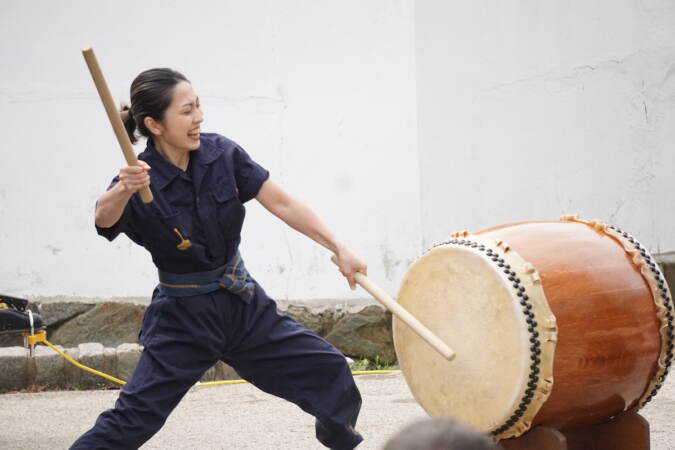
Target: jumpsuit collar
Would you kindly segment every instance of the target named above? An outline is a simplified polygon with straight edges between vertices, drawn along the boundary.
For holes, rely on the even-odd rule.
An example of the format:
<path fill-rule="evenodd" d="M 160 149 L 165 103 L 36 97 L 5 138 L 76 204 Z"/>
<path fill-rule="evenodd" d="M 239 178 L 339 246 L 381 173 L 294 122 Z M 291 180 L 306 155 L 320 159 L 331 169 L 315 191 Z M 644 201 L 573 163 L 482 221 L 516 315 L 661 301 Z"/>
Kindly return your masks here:
<path fill-rule="evenodd" d="M 150 165 L 153 176 L 153 183 L 154 187 L 160 190 L 169 184 L 183 172 L 182 170 L 171 163 L 162 156 L 155 147 L 152 139 L 148 139 L 145 151 L 142 153 L 143 159 Z M 196 190 L 198 191 L 199 187 L 210 164 L 214 162 L 219 156 L 218 150 L 201 138 L 199 148 L 190 152 L 189 169 L 193 179 Z"/>

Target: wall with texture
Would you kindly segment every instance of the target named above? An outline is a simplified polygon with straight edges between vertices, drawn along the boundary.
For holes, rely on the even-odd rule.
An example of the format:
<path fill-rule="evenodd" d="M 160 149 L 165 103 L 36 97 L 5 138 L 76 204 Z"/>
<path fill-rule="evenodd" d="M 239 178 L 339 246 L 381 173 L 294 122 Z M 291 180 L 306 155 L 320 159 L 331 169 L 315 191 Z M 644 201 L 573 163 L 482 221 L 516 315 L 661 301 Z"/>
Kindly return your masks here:
<path fill-rule="evenodd" d="M 446 238 L 451 232 L 466 229 L 476 231 L 490 226 L 524 220 L 556 219 L 564 213 L 615 223 L 637 237 L 654 252 L 674 250 L 675 234 L 671 231 L 675 216 L 669 200 L 675 191 L 674 165 L 675 119 L 675 3 L 668 1 L 609 0 L 589 2 L 447 2 L 440 0 L 416 1 L 416 46 L 419 149 L 421 172 L 421 195 L 424 247 Z"/>
<path fill-rule="evenodd" d="M 394 291 L 408 262 L 420 249 L 419 188 L 415 130 L 413 4 L 409 1 L 211 1 L 27 2 L 5 1 L 0 19 L 0 112 L 4 132 L 0 181 L 0 292 L 18 295 L 149 296 L 157 278 L 148 254 L 123 236 L 111 244 L 96 235 L 93 226 L 94 202 L 124 161 L 79 50 L 93 45 L 115 99 L 127 102 L 130 82 L 141 70 L 166 65 L 186 73 L 202 100 L 206 119 L 202 129 L 221 133 L 239 142 L 286 189 L 309 204 L 341 238 L 370 263 L 370 273 L 389 289 Z M 352 293 L 330 261 L 328 252 L 284 225 L 253 201 L 249 205 L 241 249 L 250 270 L 272 296 L 285 299 L 305 299 L 366 297 L 364 292 Z"/>
<path fill-rule="evenodd" d="M 587 3 L 411 0 L 327 1 L 196 1 L 189 4 L 175 1 L 57 2 L 4 1 L 0 25 L 0 111 L 4 134 L 0 172 L 0 292 L 18 295 L 148 296 L 157 279 L 149 256 L 123 236 L 111 244 L 94 234 L 93 204 L 123 161 L 79 51 L 94 46 L 116 100 L 127 101 L 129 83 L 141 70 L 158 66 L 174 67 L 190 77 L 203 102 L 206 118 L 204 129 L 222 133 L 244 146 L 286 189 L 313 207 L 335 232 L 369 263 L 370 276 L 394 294 L 409 263 L 423 250 L 458 229 L 475 230 L 512 221 L 555 218 L 567 212 L 612 222 L 638 236 L 653 252 L 675 250 L 675 234 L 669 232 L 675 213 L 668 205 L 675 183 L 670 173 L 675 157 L 670 149 L 675 139 L 675 6 L 670 1 L 605 0 Z M 328 259 L 328 252 L 283 225 L 254 202 L 250 202 L 241 249 L 251 271 L 273 297 L 291 300 L 367 297 L 362 291 L 351 293 Z"/>

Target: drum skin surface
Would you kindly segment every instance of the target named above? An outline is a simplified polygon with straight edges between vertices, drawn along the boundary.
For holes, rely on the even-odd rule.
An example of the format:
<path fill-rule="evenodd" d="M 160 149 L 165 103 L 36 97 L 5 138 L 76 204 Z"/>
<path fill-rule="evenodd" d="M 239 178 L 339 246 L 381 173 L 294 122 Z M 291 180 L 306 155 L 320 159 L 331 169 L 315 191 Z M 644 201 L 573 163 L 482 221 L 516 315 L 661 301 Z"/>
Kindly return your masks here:
<path fill-rule="evenodd" d="M 458 353 L 455 361 L 445 361 L 400 322 L 394 319 L 394 340 L 399 361 L 411 391 L 423 408 L 432 415 L 453 417 L 500 438 L 518 436 L 534 425 L 543 424 L 562 430 L 600 423 L 627 409 L 636 409 L 653 388 L 659 366 L 663 376 L 664 347 L 667 343 L 664 314 L 655 303 L 654 289 L 619 240 L 603 230 L 578 221 L 526 222 L 491 228 L 468 236 L 457 243 L 457 239 L 437 245 L 411 265 L 399 292 L 398 301 Z M 484 256 L 491 246 L 496 250 L 487 256 L 503 258 L 520 284 L 513 289 L 493 261 Z M 535 332 L 527 324 L 518 304 L 522 293 L 529 294 L 531 305 L 526 307 L 536 315 Z M 538 384 L 528 394 L 528 376 Z"/>
<path fill-rule="evenodd" d="M 397 355 L 408 382 L 419 403 L 432 415 L 441 416 L 461 410 L 461 420 L 481 429 L 493 428 L 510 415 L 525 382 L 524 371 L 527 341 L 523 339 L 523 322 L 509 297 L 508 286 L 501 282 L 498 272 L 476 254 L 439 246 L 410 268 L 410 273 L 399 294 L 399 298 L 411 299 L 400 303 L 454 349 L 457 355 L 453 361 L 448 361 L 427 346 L 407 327 L 394 324 Z"/>

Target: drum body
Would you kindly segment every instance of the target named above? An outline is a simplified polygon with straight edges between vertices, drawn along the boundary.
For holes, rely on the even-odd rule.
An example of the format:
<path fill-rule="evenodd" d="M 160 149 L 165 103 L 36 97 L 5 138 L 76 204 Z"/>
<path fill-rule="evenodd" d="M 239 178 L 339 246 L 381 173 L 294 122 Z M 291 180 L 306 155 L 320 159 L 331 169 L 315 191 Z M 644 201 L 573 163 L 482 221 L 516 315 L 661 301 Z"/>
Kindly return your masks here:
<path fill-rule="evenodd" d="M 672 360 L 673 339 L 672 300 L 660 270 L 651 257 L 631 236 L 605 224 L 584 222 L 568 217 L 565 221 L 523 223 L 493 228 L 475 234 L 461 233 L 431 249 L 410 266 L 399 292 L 398 301 L 458 353 L 454 361 L 445 361 L 400 321 L 394 320 L 394 341 L 399 362 L 415 398 L 431 415 L 452 417 L 494 435 L 498 439 L 518 436 L 534 425 L 544 424 L 563 430 L 599 423 L 627 409 L 638 409 L 658 391 Z"/>

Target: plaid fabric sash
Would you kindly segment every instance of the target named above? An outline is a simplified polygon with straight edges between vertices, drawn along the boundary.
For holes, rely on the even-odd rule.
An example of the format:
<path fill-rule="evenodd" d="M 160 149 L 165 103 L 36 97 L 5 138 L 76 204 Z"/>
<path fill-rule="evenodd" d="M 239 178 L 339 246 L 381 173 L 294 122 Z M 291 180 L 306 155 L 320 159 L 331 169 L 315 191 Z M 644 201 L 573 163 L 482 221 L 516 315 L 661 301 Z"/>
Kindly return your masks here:
<path fill-rule="evenodd" d="M 159 288 L 162 293 L 169 296 L 185 297 L 214 292 L 219 289 L 225 289 L 241 298 L 244 302 L 249 303 L 254 295 L 255 285 L 238 251 L 231 262 L 211 271 L 180 274 L 175 274 L 159 270 Z"/>

